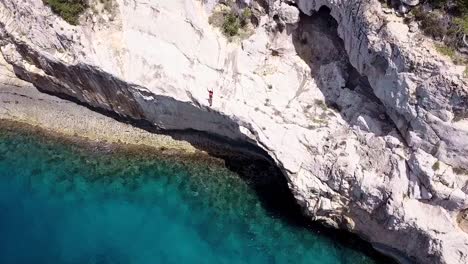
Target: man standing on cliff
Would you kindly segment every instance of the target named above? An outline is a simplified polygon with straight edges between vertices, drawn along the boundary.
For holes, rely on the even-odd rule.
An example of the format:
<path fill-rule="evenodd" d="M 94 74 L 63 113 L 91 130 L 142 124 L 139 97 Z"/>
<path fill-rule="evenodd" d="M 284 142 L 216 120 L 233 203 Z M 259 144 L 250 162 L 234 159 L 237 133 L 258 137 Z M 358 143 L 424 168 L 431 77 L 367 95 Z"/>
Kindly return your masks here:
<path fill-rule="evenodd" d="M 213 90 L 208 89 L 210 90 L 208 90 L 209 96 L 208 100 L 210 107 L 212 106 L 213 98 Z"/>

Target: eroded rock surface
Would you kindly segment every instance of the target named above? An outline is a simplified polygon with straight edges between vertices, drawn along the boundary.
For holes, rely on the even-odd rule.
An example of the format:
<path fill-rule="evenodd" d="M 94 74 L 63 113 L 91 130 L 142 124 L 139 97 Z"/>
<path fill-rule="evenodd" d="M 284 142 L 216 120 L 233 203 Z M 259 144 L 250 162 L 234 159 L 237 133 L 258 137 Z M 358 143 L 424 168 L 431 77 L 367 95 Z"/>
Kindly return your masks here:
<path fill-rule="evenodd" d="M 347 229 L 359 234 L 387 253 L 403 255 L 422 263 L 468 263 L 468 237 L 461 214 L 468 206 L 468 121 L 467 117 L 468 91 L 462 67 L 457 67 L 437 54 L 429 42 L 409 29 L 399 18 L 383 13 L 379 1 L 350 0 L 242 1 L 253 9 L 257 26 L 253 35 L 243 41 L 231 42 L 207 22 L 217 1 L 179 0 L 165 1 L 143 0 L 116 0 L 114 10 L 84 14 L 80 26 L 71 26 L 55 15 L 39 0 L 2 0 L 0 4 L 0 44 L 2 54 L 18 76 L 43 90 L 68 96 L 95 107 L 135 120 L 147 120 L 162 129 L 194 129 L 258 145 L 269 153 L 287 177 L 292 191 L 307 215 L 330 226 Z M 208 90 L 214 90 L 213 105 L 209 107 Z"/>

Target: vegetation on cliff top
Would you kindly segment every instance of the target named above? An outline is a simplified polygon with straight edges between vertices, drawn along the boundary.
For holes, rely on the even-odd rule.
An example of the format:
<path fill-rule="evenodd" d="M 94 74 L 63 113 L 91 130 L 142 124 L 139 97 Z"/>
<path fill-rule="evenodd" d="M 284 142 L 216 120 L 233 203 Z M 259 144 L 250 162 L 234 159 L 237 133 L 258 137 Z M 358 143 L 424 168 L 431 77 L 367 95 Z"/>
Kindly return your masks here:
<path fill-rule="evenodd" d="M 468 15 L 468 0 L 429 0 L 428 2 L 433 6 L 436 8 L 447 8 L 452 10 L 453 11 L 457 12 L 462 15 Z"/>
<path fill-rule="evenodd" d="M 425 0 L 419 5 L 413 8 L 409 14 L 405 15 L 405 21 L 409 23 L 416 21 L 419 25 L 423 33 L 439 42 L 436 46 L 437 50 L 442 54 L 451 58 L 455 64 L 464 65 L 468 65 L 468 46 L 466 42 L 468 33 L 468 0 Z"/>
<path fill-rule="evenodd" d="M 61 17 L 70 24 L 77 25 L 79 16 L 85 11 L 88 5 L 86 0 L 43 0 L 44 4 L 49 5 L 54 13 L 55 13 Z"/>
<path fill-rule="evenodd" d="M 250 8 L 246 7 L 242 9 L 238 8 L 234 2 L 226 4 L 221 4 L 217 6 L 209 20 L 210 24 L 221 29 L 223 34 L 231 40 L 235 37 L 243 38 L 249 35 L 249 30 L 250 20 L 252 16 L 252 12 Z"/>
<path fill-rule="evenodd" d="M 462 40 L 463 35 L 468 34 L 468 0 L 458 0 L 455 2 L 450 2 L 451 5 L 442 2 L 447 0 L 430 0 L 435 3 L 431 6 L 435 9 L 429 11 L 420 5 L 412 10 L 412 15 L 414 19 L 420 22 L 422 31 L 428 35 L 437 39 L 441 39 L 448 44 L 455 46 L 459 45 Z M 457 3 L 456 6 L 452 4 Z"/>

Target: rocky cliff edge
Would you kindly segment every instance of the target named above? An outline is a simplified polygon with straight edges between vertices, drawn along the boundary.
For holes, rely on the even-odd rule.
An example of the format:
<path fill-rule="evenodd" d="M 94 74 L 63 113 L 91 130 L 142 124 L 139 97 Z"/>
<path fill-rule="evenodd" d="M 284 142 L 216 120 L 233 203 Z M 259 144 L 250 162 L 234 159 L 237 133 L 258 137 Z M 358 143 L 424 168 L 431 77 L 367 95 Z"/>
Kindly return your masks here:
<path fill-rule="evenodd" d="M 80 18 L 80 26 L 71 26 L 57 16 L 40 0 L 2 0 L 0 4 L 0 50 L 17 76 L 48 92 L 63 95 L 132 120 L 146 120 L 161 129 L 194 129 L 257 145 L 265 150 L 283 171 L 294 195 L 308 216 L 329 226 L 346 229 L 359 234 L 380 250 L 404 260 L 425 263 L 468 263 L 468 113 L 468 88 L 463 76 L 464 68 L 455 66 L 436 52 L 432 44 L 418 32 L 410 32 L 400 17 L 384 13 L 378 0 L 286 0 L 240 1 L 240 5 L 249 6 L 255 19 L 251 34 L 247 39 L 230 41 L 209 21 L 219 1 L 178 0 L 166 1 L 142 0 L 116 0 L 111 9 L 103 9 L 99 2 L 90 1 L 92 8 Z M 208 90 L 214 91 L 211 107 Z"/>

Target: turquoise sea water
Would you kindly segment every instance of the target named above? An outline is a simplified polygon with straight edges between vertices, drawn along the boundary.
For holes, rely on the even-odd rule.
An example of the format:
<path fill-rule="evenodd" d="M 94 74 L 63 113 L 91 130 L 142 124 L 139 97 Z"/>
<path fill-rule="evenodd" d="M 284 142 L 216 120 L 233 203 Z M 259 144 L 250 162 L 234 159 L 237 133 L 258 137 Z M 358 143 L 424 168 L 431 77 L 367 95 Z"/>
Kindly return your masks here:
<path fill-rule="evenodd" d="M 299 225 L 294 225 L 265 208 L 251 185 L 234 173 L 222 167 L 196 162 L 185 162 L 160 158 L 150 155 L 142 157 L 121 153 L 110 153 L 74 146 L 21 133 L 0 130 L 0 264 L 94 264 L 127 263 L 131 264 L 168 263 L 307 263 L 318 264 L 339 263 L 360 264 L 383 263 L 332 239 Z"/>

